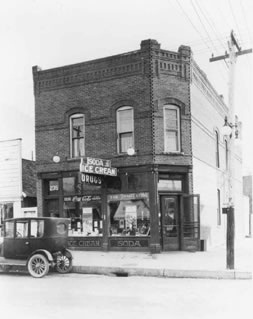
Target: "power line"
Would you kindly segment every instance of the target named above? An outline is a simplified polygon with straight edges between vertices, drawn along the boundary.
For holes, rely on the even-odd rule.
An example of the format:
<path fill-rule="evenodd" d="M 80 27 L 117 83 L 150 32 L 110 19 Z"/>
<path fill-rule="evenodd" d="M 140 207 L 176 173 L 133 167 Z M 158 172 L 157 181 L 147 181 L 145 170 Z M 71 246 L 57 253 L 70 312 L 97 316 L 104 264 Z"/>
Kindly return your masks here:
<path fill-rule="evenodd" d="M 205 25 L 202 20 L 194 4 L 193 0 L 191 0 L 191 3 L 194 10 L 198 18 L 206 33 L 208 37 L 208 38 L 212 44 L 213 47 L 216 52 L 216 48 L 209 34 L 209 33 L 206 28 Z M 224 76 L 221 70 L 220 71 L 224 79 Z M 227 67 L 228 67 L 226 62 L 224 61 Z M 220 66 L 219 67 L 220 69 Z"/>
<path fill-rule="evenodd" d="M 247 20 L 244 8 L 241 0 L 240 0 L 240 4 L 243 15 L 244 16 L 244 20 L 247 30 L 251 43 L 253 44 L 253 40 L 250 32 Z"/>
<path fill-rule="evenodd" d="M 192 22 L 188 15 L 183 8 L 178 0 L 176 0 L 177 3 L 181 10 L 184 14 L 192 26 L 195 30 L 200 36 L 202 40 L 205 44 L 209 50 L 209 52 L 213 52 L 212 51 L 208 43 L 203 37 L 202 35 L 196 27 Z M 225 77 L 224 74 L 220 71 L 221 75 L 224 79 L 225 81 Z M 211 41 L 212 41 L 209 36 L 209 33 L 208 36 Z"/>
<path fill-rule="evenodd" d="M 237 28 L 240 39 L 241 39 L 241 37 L 239 29 L 237 22 L 236 16 L 235 16 L 232 5 L 230 0 L 228 0 L 229 5 L 231 13 L 232 13 L 233 20 L 235 21 L 236 28 Z"/>
<path fill-rule="evenodd" d="M 206 43 L 205 39 L 203 39 L 202 35 L 196 27 L 192 22 L 188 15 L 183 8 L 178 0 L 176 0 L 177 3 L 181 10 L 184 14 L 194 29 L 200 36 L 202 40 L 202 42 L 203 40 L 210 51 L 211 51 L 210 47 L 209 47 L 208 43 Z"/>

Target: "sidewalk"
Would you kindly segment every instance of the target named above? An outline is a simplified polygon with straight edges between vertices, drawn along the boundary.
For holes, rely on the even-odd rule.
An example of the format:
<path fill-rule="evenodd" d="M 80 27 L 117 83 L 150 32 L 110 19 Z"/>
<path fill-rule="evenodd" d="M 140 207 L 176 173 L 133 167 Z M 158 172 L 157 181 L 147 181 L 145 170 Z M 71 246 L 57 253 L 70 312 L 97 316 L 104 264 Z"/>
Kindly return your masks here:
<path fill-rule="evenodd" d="M 226 279 L 252 279 L 253 261 L 252 263 L 253 243 L 253 239 L 246 238 L 236 244 L 235 251 L 235 270 L 226 270 L 226 246 L 220 246 L 204 252 L 184 252 L 180 251 L 157 254 L 128 252 L 110 252 L 72 251 L 74 259 L 73 262 L 73 271 L 77 273 L 114 275 L 123 276 L 133 275 L 184 278 L 203 278 Z"/>
<path fill-rule="evenodd" d="M 185 252 L 179 251 L 157 254 L 153 254 L 142 252 L 112 252 L 90 251 L 84 251 L 72 250 L 73 258 L 73 268 L 72 272 L 87 274 L 99 274 L 106 275 L 129 276 L 133 275 L 140 276 L 149 276 L 175 278 L 202 278 L 225 279 L 252 279 L 253 261 L 253 238 L 246 238 L 236 243 L 235 250 L 235 270 L 226 270 L 226 246 L 222 246 L 216 247 L 204 252 Z M 18 265 L 14 265 L 13 261 L 4 259 L 0 257 L 0 272 L 11 271 L 25 271 L 25 261 L 19 261 Z"/>

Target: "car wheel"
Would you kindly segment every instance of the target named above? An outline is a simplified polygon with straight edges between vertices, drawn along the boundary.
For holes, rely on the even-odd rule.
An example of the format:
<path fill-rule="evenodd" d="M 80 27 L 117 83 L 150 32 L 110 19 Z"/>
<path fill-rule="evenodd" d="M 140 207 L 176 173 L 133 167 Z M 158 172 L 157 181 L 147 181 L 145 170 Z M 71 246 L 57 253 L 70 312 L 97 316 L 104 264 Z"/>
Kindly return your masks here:
<path fill-rule="evenodd" d="M 49 263 L 47 259 L 44 255 L 40 254 L 36 254 L 32 256 L 31 257 L 28 262 L 28 270 L 31 276 L 35 277 L 36 278 L 40 278 L 46 275 L 49 271 Z"/>
<path fill-rule="evenodd" d="M 67 256 L 64 254 L 59 254 L 56 258 L 56 265 L 55 267 L 57 272 L 62 273 L 67 273 L 71 271 L 72 269 L 72 259 Z"/>

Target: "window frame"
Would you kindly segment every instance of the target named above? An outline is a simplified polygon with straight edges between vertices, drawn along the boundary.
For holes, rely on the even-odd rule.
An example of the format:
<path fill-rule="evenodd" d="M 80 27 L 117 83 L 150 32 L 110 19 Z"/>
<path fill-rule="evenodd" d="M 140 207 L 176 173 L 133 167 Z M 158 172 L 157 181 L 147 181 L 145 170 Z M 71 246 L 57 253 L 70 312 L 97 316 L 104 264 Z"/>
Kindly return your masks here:
<path fill-rule="evenodd" d="M 221 193 L 220 189 L 217 189 L 217 226 L 221 226 Z"/>
<path fill-rule="evenodd" d="M 79 158 L 83 156 L 85 156 L 85 115 L 82 113 L 74 113 L 76 114 L 72 114 L 69 118 L 70 137 L 70 158 L 75 159 L 75 158 Z M 73 132 L 73 119 L 77 119 L 75 118 L 82 118 L 83 120 L 83 137 L 79 138 L 79 140 L 83 139 L 83 144 L 84 154 L 76 156 L 75 157 L 73 150 L 73 139 L 74 141 Z M 79 148 L 79 152 L 80 154 L 80 150 Z M 77 139 L 76 137 L 75 139 Z"/>
<path fill-rule="evenodd" d="M 180 153 L 181 151 L 182 146 L 181 145 L 181 111 L 179 107 L 175 105 L 167 104 L 169 105 L 165 105 L 163 109 L 163 115 L 164 133 L 164 152 L 167 153 Z M 166 110 L 176 110 L 177 114 L 177 129 L 171 129 L 167 130 L 166 127 Z M 166 136 L 166 131 L 175 132 L 177 133 L 176 144 L 177 142 L 177 150 L 171 151 L 173 150 L 168 150 L 168 142 Z"/>
<path fill-rule="evenodd" d="M 219 134 L 218 130 L 215 130 L 215 150 L 216 166 L 218 168 L 220 168 L 220 156 L 219 147 L 220 141 Z"/>
<path fill-rule="evenodd" d="M 125 154 L 128 152 L 126 151 L 122 151 L 121 148 L 121 143 L 120 135 L 123 134 L 127 134 L 131 133 L 132 135 L 132 143 L 131 147 L 135 148 L 134 130 L 134 110 L 132 106 L 121 106 L 123 107 L 119 107 L 116 112 L 116 120 L 117 138 L 117 153 L 120 154 Z M 125 110 L 131 110 L 132 120 L 131 119 L 132 125 L 132 131 L 119 132 L 119 125 L 120 115 L 119 117 L 120 111 L 124 111 Z"/>
<path fill-rule="evenodd" d="M 225 156 L 225 170 L 228 170 L 229 156 L 229 151 L 228 140 L 226 139 L 224 140 Z"/>

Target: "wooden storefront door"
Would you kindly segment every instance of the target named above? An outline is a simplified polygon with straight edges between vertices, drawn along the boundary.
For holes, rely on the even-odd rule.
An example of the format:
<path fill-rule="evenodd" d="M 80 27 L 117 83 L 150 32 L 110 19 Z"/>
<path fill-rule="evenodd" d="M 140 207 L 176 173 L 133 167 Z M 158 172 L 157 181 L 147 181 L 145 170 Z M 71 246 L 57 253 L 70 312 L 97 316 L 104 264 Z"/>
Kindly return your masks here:
<path fill-rule="evenodd" d="M 160 198 L 161 223 L 161 233 L 162 249 L 163 251 L 180 250 L 180 217 L 179 200 L 178 196 L 168 195 L 161 195 Z"/>

